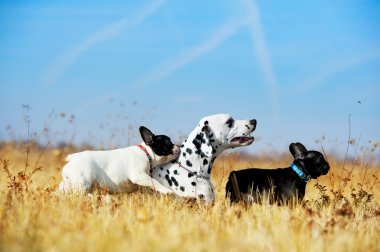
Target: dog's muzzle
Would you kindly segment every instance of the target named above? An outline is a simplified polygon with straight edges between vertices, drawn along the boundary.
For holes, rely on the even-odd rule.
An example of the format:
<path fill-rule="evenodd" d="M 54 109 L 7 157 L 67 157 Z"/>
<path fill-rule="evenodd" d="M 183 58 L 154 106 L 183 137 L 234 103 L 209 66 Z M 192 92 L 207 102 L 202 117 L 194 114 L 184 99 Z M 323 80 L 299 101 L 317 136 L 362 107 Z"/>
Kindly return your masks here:
<path fill-rule="evenodd" d="M 329 164 L 327 164 L 323 166 L 322 169 L 322 175 L 326 175 L 330 169 L 330 168 Z"/>

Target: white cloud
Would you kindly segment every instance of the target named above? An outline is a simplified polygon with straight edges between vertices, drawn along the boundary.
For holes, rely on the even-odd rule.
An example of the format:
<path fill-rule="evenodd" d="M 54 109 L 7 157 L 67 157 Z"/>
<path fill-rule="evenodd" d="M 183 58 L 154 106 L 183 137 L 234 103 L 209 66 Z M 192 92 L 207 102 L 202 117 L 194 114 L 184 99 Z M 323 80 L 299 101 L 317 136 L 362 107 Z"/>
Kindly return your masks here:
<path fill-rule="evenodd" d="M 132 17 L 131 19 L 123 18 L 104 27 L 92 34 L 79 44 L 75 46 L 69 50 L 56 60 L 56 62 L 49 66 L 44 76 L 44 80 L 47 84 L 51 85 L 55 83 L 58 78 L 63 74 L 65 70 L 79 58 L 83 52 L 84 52 L 94 45 L 110 39 L 117 36 L 127 28 L 136 26 L 142 22 L 147 18 L 155 13 L 155 12 L 160 6 L 164 4 L 165 0 L 153 0 L 139 11 L 136 16 Z"/>

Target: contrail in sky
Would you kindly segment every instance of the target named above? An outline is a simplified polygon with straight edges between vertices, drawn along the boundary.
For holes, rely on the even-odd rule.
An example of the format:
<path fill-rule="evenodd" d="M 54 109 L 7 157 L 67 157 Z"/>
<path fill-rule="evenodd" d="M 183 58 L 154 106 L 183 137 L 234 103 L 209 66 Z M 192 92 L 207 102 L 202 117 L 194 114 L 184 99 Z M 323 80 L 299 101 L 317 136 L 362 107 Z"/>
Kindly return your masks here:
<path fill-rule="evenodd" d="M 267 85 L 268 85 L 273 105 L 274 117 L 277 117 L 279 102 L 279 90 L 276 75 L 274 71 L 271 59 L 266 43 L 263 30 L 261 25 L 260 16 L 259 10 L 254 0 L 245 0 L 244 3 L 248 11 L 250 19 L 249 25 L 250 27 L 250 31 L 256 53 L 258 57 L 257 59 Z"/>
<path fill-rule="evenodd" d="M 241 19 L 237 19 L 231 20 L 227 22 L 221 26 L 206 39 L 206 40 L 195 46 L 187 49 L 181 52 L 174 57 L 163 61 L 157 65 L 152 69 L 146 73 L 141 76 L 144 76 L 136 80 L 134 84 L 142 86 L 150 83 L 158 81 L 162 79 L 183 67 L 191 63 L 210 51 L 214 49 L 230 37 L 240 29 L 248 24 L 248 18 L 243 18 Z"/>
<path fill-rule="evenodd" d="M 275 72 L 274 73 L 270 57 L 266 46 L 264 37 L 259 20 L 259 14 L 256 5 L 252 2 L 247 1 L 247 6 L 250 11 L 248 17 L 236 18 L 228 21 L 222 25 L 217 29 L 204 41 L 195 46 L 186 49 L 171 58 L 162 61 L 139 77 L 134 80 L 127 86 L 122 87 L 107 95 L 89 102 L 78 111 L 79 114 L 82 113 L 95 106 L 103 103 L 110 99 L 122 94 L 127 88 L 135 86 L 143 86 L 151 84 L 161 80 L 201 57 L 210 51 L 216 48 L 226 40 L 233 35 L 243 27 L 250 27 L 251 32 L 257 53 L 259 62 L 266 82 L 269 87 L 275 110 L 277 109 L 278 89 Z"/>
<path fill-rule="evenodd" d="M 249 23 L 249 19 L 245 18 L 233 19 L 223 24 L 204 41 L 179 53 L 173 57 L 162 61 L 154 67 L 137 78 L 128 85 L 121 88 L 107 95 L 88 103 L 79 110 L 77 114 L 83 113 L 94 106 L 101 104 L 123 93 L 127 88 L 132 87 L 149 85 L 163 79 L 173 73 L 196 60 L 205 54 L 217 47 L 234 34 L 241 28 L 247 26 Z"/>
<path fill-rule="evenodd" d="M 59 59 L 48 68 L 44 76 L 44 80 L 47 84 L 51 85 L 55 83 L 58 78 L 63 74 L 66 69 L 78 59 L 83 52 L 87 50 L 94 45 L 115 37 L 127 28 L 136 26 L 155 13 L 157 9 L 165 3 L 165 0 L 153 0 L 142 8 L 137 14 L 137 15 L 130 19 L 124 18 L 121 19 L 108 25 L 87 37 L 83 42 L 76 46 L 72 48 L 67 52 L 62 55 Z"/>

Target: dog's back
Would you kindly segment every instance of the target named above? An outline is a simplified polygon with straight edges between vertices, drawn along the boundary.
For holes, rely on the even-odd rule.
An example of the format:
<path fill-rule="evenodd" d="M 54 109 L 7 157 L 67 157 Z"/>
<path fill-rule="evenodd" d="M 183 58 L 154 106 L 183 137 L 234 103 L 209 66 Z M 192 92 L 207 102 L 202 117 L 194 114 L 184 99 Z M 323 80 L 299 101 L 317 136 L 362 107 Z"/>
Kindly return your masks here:
<path fill-rule="evenodd" d="M 237 187 L 242 196 L 245 201 L 251 201 L 260 202 L 267 197 L 270 201 L 272 203 L 279 200 L 284 200 L 288 199 L 281 196 L 291 196 L 294 190 L 297 190 L 297 186 L 293 175 L 288 168 L 266 169 L 252 168 L 238 171 L 234 171 L 230 173 L 226 187 L 226 195 L 230 200 L 230 202 L 237 202 L 238 200 L 235 192 L 234 192 L 232 176 L 236 176 Z"/>

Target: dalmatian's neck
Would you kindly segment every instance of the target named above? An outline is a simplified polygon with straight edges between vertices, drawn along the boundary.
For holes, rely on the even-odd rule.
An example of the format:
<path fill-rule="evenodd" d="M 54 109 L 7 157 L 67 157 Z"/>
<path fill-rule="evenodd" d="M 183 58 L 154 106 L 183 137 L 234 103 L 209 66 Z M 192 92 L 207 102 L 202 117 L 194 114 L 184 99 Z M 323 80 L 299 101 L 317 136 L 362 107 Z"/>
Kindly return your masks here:
<path fill-rule="evenodd" d="M 186 140 L 183 143 L 180 148 L 180 153 L 178 158 L 176 162 L 180 164 L 180 166 L 185 168 L 200 177 L 209 178 L 212 170 L 213 163 L 219 153 L 217 151 L 213 151 L 213 154 L 209 157 L 205 156 L 200 150 L 195 148 L 193 143 Z"/>

